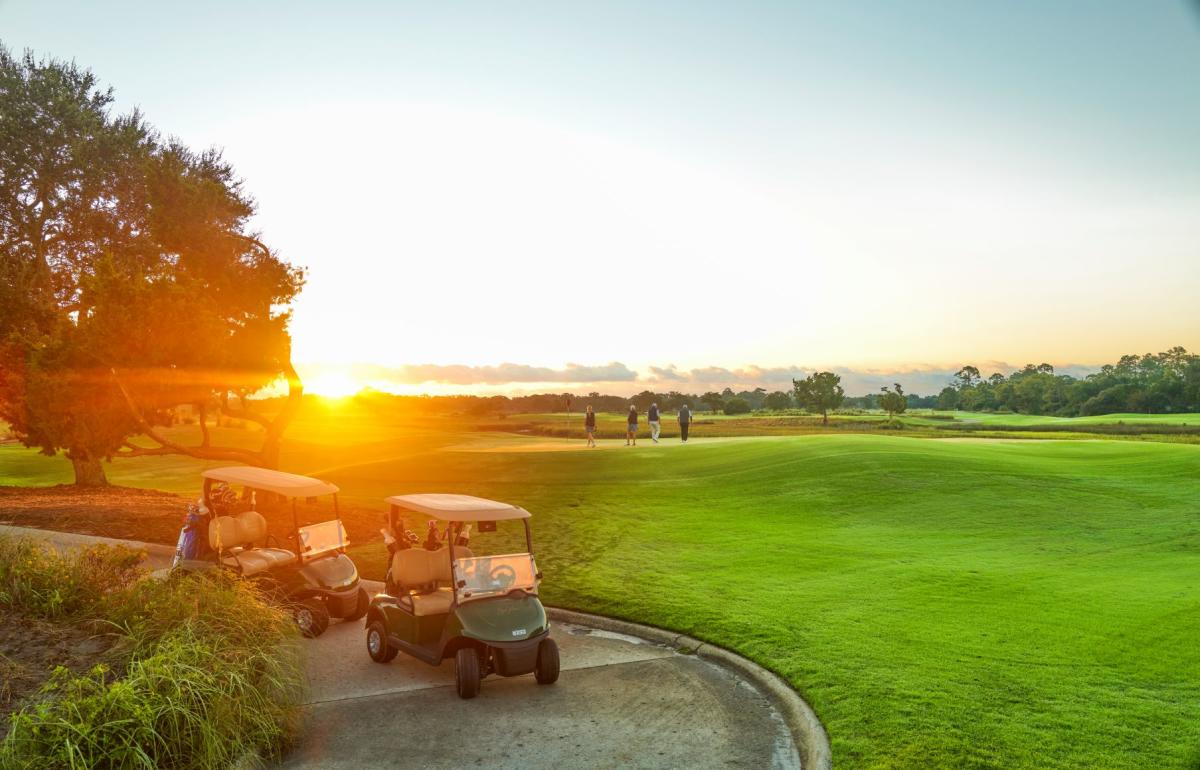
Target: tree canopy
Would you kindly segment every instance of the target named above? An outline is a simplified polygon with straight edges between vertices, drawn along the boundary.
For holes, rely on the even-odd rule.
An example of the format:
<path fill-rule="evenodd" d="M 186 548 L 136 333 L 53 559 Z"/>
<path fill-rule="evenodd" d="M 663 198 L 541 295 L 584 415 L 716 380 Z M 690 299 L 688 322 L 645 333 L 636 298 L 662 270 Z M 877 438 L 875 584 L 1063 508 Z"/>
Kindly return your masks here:
<path fill-rule="evenodd" d="M 840 383 L 841 379 L 839 375 L 827 371 L 815 373 L 802 380 L 793 380 L 794 396 L 797 403 L 809 411 L 822 413 L 823 424 L 828 424 L 828 412 L 839 407 L 845 398 L 845 393 Z"/>
<path fill-rule="evenodd" d="M 175 139 L 164 139 L 137 111 L 114 116 L 112 89 L 101 89 L 92 73 L 73 64 L 0 50 L 0 414 L 21 441 L 50 455 L 62 449 L 75 465 L 78 483 L 104 483 L 100 458 L 177 453 L 270 466 L 278 463 L 278 442 L 299 401 L 302 386 L 291 363 L 287 306 L 303 285 L 303 272 L 280 259 L 248 226 L 255 207 L 232 168 L 215 149 L 196 153 Z M 211 446 L 205 417 L 210 409 L 256 422 L 265 429 L 260 451 Z M 160 430 L 179 404 L 194 404 L 201 415 L 199 443 L 186 445 Z M 250 410 L 245 397 L 282 378 L 294 397 L 270 419 Z M 154 445 L 131 440 L 141 433 Z"/>
<path fill-rule="evenodd" d="M 976 371 L 975 378 L 962 378 L 961 373 L 938 397 L 938 408 L 991 411 L 997 410 L 1039 415 L 1073 416 L 1133 412 L 1200 412 L 1200 356 L 1189 353 L 1181 346 L 1157 354 L 1123 355 L 1117 363 L 1103 366 L 1100 370 L 1081 379 L 1056 373 L 1050 364 L 1030 364 L 1008 375 L 997 372 L 983 380 L 974 367 L 963 367 Z"/>
<path fill-rule="evenodd" d="M 908 400 L 900 384 L 896 382 L 891 390 L 887 386 L 881 387 L 881 393 L 878 398 L 879 407 L 888 413 L 890 419 L 894 419 L 896 415 L 904 412 L 907 408 L 908 404 Z"/>

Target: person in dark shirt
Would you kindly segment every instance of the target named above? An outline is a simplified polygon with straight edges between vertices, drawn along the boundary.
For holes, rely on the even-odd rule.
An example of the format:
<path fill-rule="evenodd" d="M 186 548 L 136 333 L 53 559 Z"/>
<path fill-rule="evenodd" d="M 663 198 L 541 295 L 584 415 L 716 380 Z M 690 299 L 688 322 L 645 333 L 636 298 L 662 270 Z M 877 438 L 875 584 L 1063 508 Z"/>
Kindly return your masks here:
<path fill-rule="evenodd" d="M 636 446 L 636 437 L 638 425 L 638 413 L 635 405 L 631 405 L 629 411 L 627 422 L 627 446 Z"/>
<path fill-rule="evenodd" d="M 688 438 L 690 424 L 692 420 L 692 416 L 689 407 L 685 404 L 679 409 L 678 416 L 682 442 L 687 442 Z"/>
<path fill-rule="evenodd" d="M 586 406 L 585 421 L 585 428 L 587 436 L 587 447 L 596 447 L 595 437 L 594 437 L 596 426 L 596 417 L 592 405 Z"/>
<path fill-rule="evenodd" d="M 659 443 L 659 438 L 661 426 L 659 411 L 656 403 L 651 405 L 647 413 L 648 422 L 651 430 L 651 438 L 654 443 Z"/>

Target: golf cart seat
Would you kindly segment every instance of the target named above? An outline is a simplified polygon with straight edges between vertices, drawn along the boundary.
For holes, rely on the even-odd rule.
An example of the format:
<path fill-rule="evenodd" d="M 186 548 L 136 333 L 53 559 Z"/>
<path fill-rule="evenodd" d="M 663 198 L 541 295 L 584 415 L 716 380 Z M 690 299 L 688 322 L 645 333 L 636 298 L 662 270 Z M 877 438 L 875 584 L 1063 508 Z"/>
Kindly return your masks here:
<path fill-rule="evenodd" d="M 215 517 L 209 524 L 209 542 L 213 550 L 220 554 L 221 564 L 236 569 L 244 576 L 251 576 L 276 567 L 296 562 L 296 554 L 284 549 L 254 547 L 254 543 L 264 541 L 268 525 L 260 513 L 248 511 L 236 515 Z"/>
<path fill-rule="evenodd" d="M 448 613 L 452 605 L 453 595 L 450 585 L 452 578 L 448 549 L 444 546 L 435 551 L 413 548 L 398 551 L 393 557 L 391 565 L 392 582 L 404 593 L 398 598 L 408 603 L 408 607 L 416 617 Z M 454 558 L 474 558 L 471 549 L 461 546 L 454 546 Z"/>
<path fill-rule="evenodd" d="M 429 616 L 449 613 L 453 599 L 451 589 L 447 588 L 438 588 L 432 592 L 420 594 L 410 594 L 400 597 L 402 603 L 407 602 L 408 606 L 414 616 Z"/>

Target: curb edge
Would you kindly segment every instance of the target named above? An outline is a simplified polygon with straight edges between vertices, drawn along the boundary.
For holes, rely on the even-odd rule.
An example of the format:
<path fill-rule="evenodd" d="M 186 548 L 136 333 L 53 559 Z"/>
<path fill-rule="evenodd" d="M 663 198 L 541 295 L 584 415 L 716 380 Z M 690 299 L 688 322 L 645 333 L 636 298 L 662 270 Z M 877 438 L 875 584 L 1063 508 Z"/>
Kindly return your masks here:
<path fill-rule="evenodd" d="M 776 704 L 796 743 L 804 770 L 833 770 L 832 754 L 827 732 L 811 707 L 797 692 L 780 677 L 759 665 L 723 647 L 700 641 L 686 635 L 655 627 L 612 618 L 553 607 L 546 607 L 547 613 L 552 620 L 593 627 L 602 630 L 634 636 L 684 652 L 694 654 L 735 670 L 758 686 L 760 690 Z"/>

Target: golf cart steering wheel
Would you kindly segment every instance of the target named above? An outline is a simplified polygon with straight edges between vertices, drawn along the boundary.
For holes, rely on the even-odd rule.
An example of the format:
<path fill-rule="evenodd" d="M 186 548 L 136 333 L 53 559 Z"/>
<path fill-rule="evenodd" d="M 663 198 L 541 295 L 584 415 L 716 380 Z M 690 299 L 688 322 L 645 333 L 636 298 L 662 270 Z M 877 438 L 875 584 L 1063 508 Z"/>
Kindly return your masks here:
<path fill-rule="evenodd" d="M 496 585 L 499 582 L 501 589 L 507 589 L 515 583 L 517 575 L 515 569 L 511 566 L 502 564 L 495 567 L 489 572 L 489 581 Z"/>

